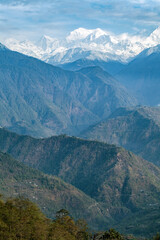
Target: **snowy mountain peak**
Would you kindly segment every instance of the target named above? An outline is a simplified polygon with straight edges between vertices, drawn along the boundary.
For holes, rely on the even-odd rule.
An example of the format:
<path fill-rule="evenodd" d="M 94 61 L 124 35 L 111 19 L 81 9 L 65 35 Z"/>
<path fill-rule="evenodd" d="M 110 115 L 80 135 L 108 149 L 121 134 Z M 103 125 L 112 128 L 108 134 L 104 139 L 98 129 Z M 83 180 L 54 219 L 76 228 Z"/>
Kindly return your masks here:
<path fill-rule="evenodd" d="M 61 42 L 57 39 L 44 35 L 37 43 L 33 43 L 29 41 L 19 41 L 12 39 L 7 40 L 5 43 L 6 46 L 12 50 L 15 50 L 27 55 L 39 58 L 49 63 L 56 64 L 70 62 L 75 61 L 81 58 L 93 59 L 100 59 L 106 61 L 110 60 L 114 60 L 124 62 L 128 61 L 137 55 L 145 49 L 153 47 L 160 44 L 160 27 L 154 31 L 147 37 L 143 37 L 139 35 L 132 36 L 126 33 L 119 35 L 115 35 L 109 32 L 103 30 L 99 28 L 95 29 L 91 29 L 79 28 L 73 31 L 65 38 Z M 148 53 L 149 54 L 154 51 L 158 51 L 156 48 L 152 48 Z"/>
<path fill-rule="evenodd" d="M 69 37 L 68 35 L 66 39 L 68 42 L 73 41 L 84 39 L 90 34 L 92 33 L 92 30 L 88 30 L 84 28 L 79 28 L 75 30 L 71 32 L 70 31 Z"/>
<path fill-rule="evenodd" d="M 160 27 L 158 27 L 158 28 L 154 30 L 146 40 L 147 46 L 150 47 L 155 46 L 159 44 L 160 44 Z"/>
<path fill-rule="evenodd" d="M 59 47 L 59 41 L 56 39 L 46 35 L 43 35 L 40 39 L 36 44 L 37 46 L 41 48 L 45 51 L 50 52 L 54 49 L 58 47 Z"/>
<path fill-rule="evenodd" d="M 104 35 L 109 35 L 109 33 L 99 28 L 98 28 L 94 30 L 93 30 L 92 34 L 96 37 L 94 38 L 98 38 Z"/>
<path fill-rule="evenodd" d="M 83 28 L 79 28 L 71 32 L 67 38 L 66 38 L 68 42 L 80 40 L 82 40 L 88 37 L 88 36 L 92 36 L 89 38 L 93 39 L 93 38 L 95 39 L 100 37 L 104 35 L 108 35 L 109 33 L 106 32 L 99 28 L 91 30 Z"/>

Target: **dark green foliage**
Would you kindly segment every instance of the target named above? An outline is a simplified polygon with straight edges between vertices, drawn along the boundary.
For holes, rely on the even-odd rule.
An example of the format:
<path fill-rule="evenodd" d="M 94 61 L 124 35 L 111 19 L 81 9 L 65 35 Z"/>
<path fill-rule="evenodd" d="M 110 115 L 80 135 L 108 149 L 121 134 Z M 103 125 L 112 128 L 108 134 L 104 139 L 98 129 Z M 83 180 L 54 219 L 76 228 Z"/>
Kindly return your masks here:
<path fill-rule="evenodd" d="M 69 212 L 65 209 L 62 209 L 56 212 L 56 219 L 62 219 L 64 217 L 69 216 Z"/>
<path fill-rule="evenodd" d="M 101 232 L 94 234 L 93 239 L 96 240 L 118 240 L 133 239 L 131 238 L 127 238 L 129 237 L 124 238 L 124 236 L 123 236 L 118 232 L 114 229 L 112 228 L 105 232 Z"/>
<path fill-rule="evenodd" d="M 17 199 L 12 199 L 8 200 L 4 203 L 1 204 L 0 213 L 0 223 L 1 221 L 0 230 L 0 239 L 3 240 L 9 239 L 14 240 L 22 239 L 25 240 L 47 240 L 47 221 L 46 217 L 42 214 L 35 204 L 34 204 L 28 200 L 23 198 L 19 198 Z"/>
<path fill-rule="evenodd" d="M 10 199 L 5 202 L 1 201 L 0 204 L 0 239 L 3 240 L 77 240 L 90 240 L 89 235 L 87 231 L 81 229 L 77 226 L 72 218 L 67 215 L 64 215 L 57 219 L 53 221 L 46 218 L 41 212 L 35 204 L 24 198 L 18 198 L 14 199 Z M 64 212 L 64 210 L 60 210 L 59 212 Z"/>
<path fill-rule="evenodd" d="M 103 236 L 103 239 L 105 240 L 109 239 L 110 240 L 124 240 L 123 236 L 118 232 L 114 229 L 109 229 L 109 231 L 106 231 Z"/>

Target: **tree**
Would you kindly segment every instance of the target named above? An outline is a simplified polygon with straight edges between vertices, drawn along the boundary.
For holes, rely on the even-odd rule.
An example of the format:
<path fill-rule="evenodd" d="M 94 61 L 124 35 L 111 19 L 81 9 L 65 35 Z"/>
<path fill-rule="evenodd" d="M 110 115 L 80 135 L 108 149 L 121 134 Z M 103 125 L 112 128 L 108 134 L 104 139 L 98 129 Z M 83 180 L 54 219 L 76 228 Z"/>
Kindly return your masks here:
<path fill-rule="evenodd" d="M 8 238 L 5 239 L 7 239 L 18 240 L 16 239 L 26 240 L 30 239 L 39 240 L 46 240 L 47 238 L 47 219 L 41 212 L 38 207 L 27 199 L 21 198 L 16 198 L 18 199 L 13 199 L 7 200 L 3 207 L 3 209 L 1 209 L 1 234 L 2 234 L 4 227 L 7 234 L 8 234 Z"/>
<path fill-rule="evenodd" d="M 111 240 L 115 240 L 113 239 L 118 240 L 124 240 L 123 236 L 118 232 L 114 229 L 109 229 L 109 231 L 106 231 L 103 236 L 103 240 L 110 239 Z"/>
<path fill-rule="evenodd" d="M 160 234 L 158 233 L 157 232 L 156 236 L 153 237 L 153 240 L 160 240 Z"/>
<path fill-rule="evenodd" d="M 80 219 L 76 221 L 76 226 L 78 227 L 78 231 L 76 237 L 76 239 L 81 240 L 86 240 L 90 239 L 91 235 L 89 232 L 88 224 L 87 224 L 85 220 L 81 219 Z"/>
<path fill-rule="evenodd" d="M 59 219 L 66 216 L 69 216 L 69 212 L 65 209 L 62 209 L 56 212 L 56 219 Z"/>

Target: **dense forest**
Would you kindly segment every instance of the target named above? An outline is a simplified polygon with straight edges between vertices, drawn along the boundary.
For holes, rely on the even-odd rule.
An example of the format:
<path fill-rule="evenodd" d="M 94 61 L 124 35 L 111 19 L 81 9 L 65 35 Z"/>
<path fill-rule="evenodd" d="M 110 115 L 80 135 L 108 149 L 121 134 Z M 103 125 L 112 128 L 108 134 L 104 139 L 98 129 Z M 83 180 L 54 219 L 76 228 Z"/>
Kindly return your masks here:
<path fill-rule="evenodd" d="M 0 200 L 0 239 L 3 240 L 88 240 L 92 239 L 94 240 L 117 239 L 121 240 L 130 239 L 136 239 L 131 236 L 124 236 L 119 233 L 114 229 L 110 229 L 105 232 L 99 232 L 95 233 L 89 229 L 85 220 L 81 219 L 75 221 L 70 215 L 68 211 L 64 209 L 62 209 L 55 213 L 55 219 L 53 220 L 47 218 L 40 210 L 37 206 L 29 200 L 22 197 L 12 199 L 7 199 L 6 201 Z M 160 235 L 158 234 L 152 239 L 157 240 L 160 240 Z"/>

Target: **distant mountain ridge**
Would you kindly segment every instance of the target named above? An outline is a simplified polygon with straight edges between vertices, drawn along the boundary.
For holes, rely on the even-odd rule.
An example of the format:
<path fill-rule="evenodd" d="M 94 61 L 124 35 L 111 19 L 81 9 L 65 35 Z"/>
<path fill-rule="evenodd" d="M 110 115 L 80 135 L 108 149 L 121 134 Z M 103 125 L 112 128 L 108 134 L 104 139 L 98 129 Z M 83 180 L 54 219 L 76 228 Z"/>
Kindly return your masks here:
<path fill-rule="evenodd" d="M 15 52 L 3 48 L 0 52 L 0 109 L 1 113 L 0 120 L 0 125 L 23 134 L 29 134 L 35 136 L 41 137 L 64 133 L 73 135 L 78 131 L 83 129 L 92 123 L 94 123 L 107 116 L 117 107 L 134 105 L 137 103 L 135 99 L 128 95 L 127 91 L 112 77 L 110 75 L 99 69 L 97 74 L 102 74 L 104 77 L 97 79 L 87 76 L 83 73 L 67 71 L 58 68 L 31 57 Z M 102 116 L 98 106 L 104 107 L 103 115 Z M 106 102 L 106 100 L 111 98 L 113 101 Z"/>
<path fill-rule="evenodd" d="M 81 59 L 78 59 L 77 61 L 64 64 L 57 65 L 60 67 L 66 70 L 75 71 L 77 71 L 83 68 L 97 66 L 101 67 L 103 70 L 107 72 L 113 76 L 121 71 L 125 66 L 125 64 L 123 64 L 117 61 L 108 61 L 108 62 L 97 60 L 91 60 L 85 58 Z"/>
<path fill-rule="evenodd" d="M 96 60 L 94 59 L 102 60 L 107 62 L 108 60 L 124 62 L 128 61 L 137 55 L 142 51 L 147 48 L 155 46 L 160 44 L 160 36 L 159 38 L 160 27 L 153 31 L 150 35 L 146 37 L 138 36 L 131 36 L 126 33 L 120 35 L 116 35 L 112 33 L 106 31 L 99 28 L 95 29 L 91 29 L 79 28 L 69 33 L 67 37 L 61 40 L 47 36 L 43 36 L 37 43 L 33 43 L 29 41 L 20 41 L 13 39 L 7 39 L 4 44 L 11 49 L 40 59 L 53 64 L 61 64 L 75 61 L 82 58 L 87 58 L 91 60 Z"/>
<path fill-rule="evenodd" d="M 105 120 L 95 125 L 91 126 L 83 132 L 80 136 L 84 138 L 106 142 L 111 144 L 115 144 L 123 147 L 139 155 L 145 159 L 152 162 L 160 167 L 160 108 L 158 107 L 152 108 L 154 107 L 138 107 L 136 108 L 122 108 L 118 109 Z"/>
<path fill-rule="evenodd" d="M 131 93 L 137 98 L 142 105 L 157 106 L 160 104 L 160 80 L 159 82 L 160 76 L 160 45 L 155 46 L 157 47 L 152 47 L 147 49 L 142 52 L 132 61 L 121 70 L 116 76 L 116 77 L 128 90 Z"/>

